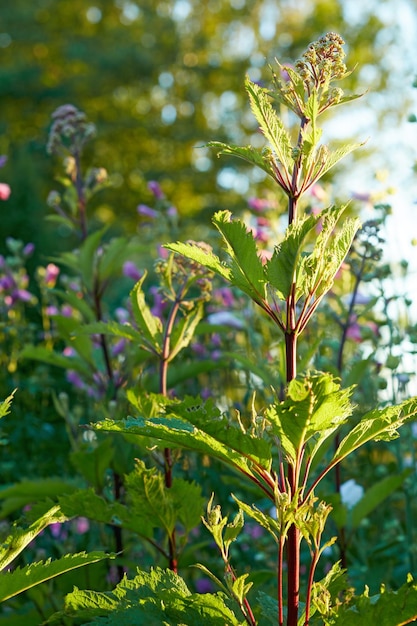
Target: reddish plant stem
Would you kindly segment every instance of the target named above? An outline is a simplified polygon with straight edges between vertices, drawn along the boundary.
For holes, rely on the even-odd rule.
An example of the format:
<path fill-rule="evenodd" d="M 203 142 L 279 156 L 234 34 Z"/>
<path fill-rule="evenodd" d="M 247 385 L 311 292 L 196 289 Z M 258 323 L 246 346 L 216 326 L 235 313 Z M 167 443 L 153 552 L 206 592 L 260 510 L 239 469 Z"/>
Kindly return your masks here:
<path fill-rule="evenodd" d="M 299 578 L 300 560 L 300 533 L 298 528 L 293 523 L 288 530 L 287 543 L 287 563 L 288 567 L 287 588 L 287 626 L 297 626 L 298 619 L 299 599 L 299 588 L 300 582 Z M 285 334 L 286 346 L 286 363 L 287 369 L 286 374 L 287 384 L 297 377 L 296 364 L 297 336 L 295 332 L 289 331 Z M 295 496 L 297 489 L 297 484 L 298 478 L 296 475 L 295 468 L 289 464 L 288 467 L 288 480 L 291 498 Z M 289 311 L 289 318 L 293 317 L 294 311 Z M 295 308 L 293 299 L 291 305 Z"/>
<path fill-rule="evenodd" d="M 279 539 L 278 552 L 278 587 L 277 591 L 278 607 L 278 626 L 283 626 L 284 622 L 283 611 L 283 572 L 284 550 L 284 540 L 281 536 Z"/>
<path fill-rule="evenodd" d="M 169 314 L 165 329 L 163 340 L 162 349 L 160 357 L 160 373 L 159 390 L 162 395 L 167 396 L 168 392 L 167 385 L 167 381 L 168 365 L 170 353 L 170 340 L 176 317 L 179 310 L 180 302 L 180 295 L 174 303 Z M 169 558 L 168 556 L 169 567 L 173 572 L 178 573 L 178 563 L 176 541 L 176 534 L 174 529 L 168 539 Z M 164 448 L 164 463 L 165 485 L 168 489 L 172 487 L 173 476 L 172 472 L 173 464 L 172 454 L 170 448 Z"/>

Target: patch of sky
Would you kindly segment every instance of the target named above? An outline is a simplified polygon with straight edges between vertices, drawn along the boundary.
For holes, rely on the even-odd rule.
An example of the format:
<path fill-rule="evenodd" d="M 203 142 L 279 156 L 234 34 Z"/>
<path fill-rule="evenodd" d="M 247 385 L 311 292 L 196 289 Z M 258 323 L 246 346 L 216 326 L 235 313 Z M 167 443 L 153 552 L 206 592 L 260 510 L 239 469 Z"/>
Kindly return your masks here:
<path fill-rule="evenodd" d="M 187 0 L 176 0 L 173 5 L 171 15 L 174 20 L 179 22 L 187 19 L 191 12 L 192 8 L 191 3 Z"/>
<path fill-rule="evenodd" d="M 161 118 L 162 122 L 166 125 L 170 125 L 174 123 L 177 117 L 177 111 L 175 106 L 171 104 L 167 104 L 162 108 L 161 113 Z"/>
<path fill-rule="evenodd" d="M 256 44 L 256 39 L 254 31 L 250 26 L 244 24 L 239 21 L 235 20 L 228 25 L 224 31 L 224 53 L 226 57 L 233 59 L 243 59 L 249 57 L 255 48 Z"/>
<path fill-rule="evenodd" d="M 159 75 L 158 79 L 159 85 L 164 89 L 169 89 L 174 83 L 174 78 L 171 72 L 163 72 Z"/>
<path fill-rule="evenodd" d="M 102 17 L 102 13 L 101 9 L 95 6 L 90 6 L 86 11 L 86 17 L 89 22 L 93 24 L 99 23 L 101 21 Z"/>

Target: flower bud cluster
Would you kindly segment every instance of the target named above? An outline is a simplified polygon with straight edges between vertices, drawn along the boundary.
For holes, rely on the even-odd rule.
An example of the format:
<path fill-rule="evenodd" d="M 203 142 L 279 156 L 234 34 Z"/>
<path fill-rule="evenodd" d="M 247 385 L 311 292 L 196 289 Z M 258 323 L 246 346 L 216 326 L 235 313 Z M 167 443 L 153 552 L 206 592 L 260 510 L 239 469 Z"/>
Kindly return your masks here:
<path fill-rule="evenodd" d="M 331 32 L 320 38 L 317 42 L 313 42 L 299 60 L 295 63 L 295 69 L 304 82 L 309 94 L 314 88 L 318 89 L 329 85 L 330 81 L 343 78 L 346 73 L 346 66 L 344 62 L 345 53 L 342 47 L 345 42 L 338 34 Z"/>
<path fill-rule="evenodd" d="M 87 122 L 85 113 L 79 110 L 73 105 L 67 104 L 57 108 L 52 115 L 52 124 L 49 135 L 47 146 L 48 153 L 52 154 L 63 155 L 67 154 L 74 155 L 79 154 L 83 147 L 95 134 L 95 128 L 94 124 Z"/>

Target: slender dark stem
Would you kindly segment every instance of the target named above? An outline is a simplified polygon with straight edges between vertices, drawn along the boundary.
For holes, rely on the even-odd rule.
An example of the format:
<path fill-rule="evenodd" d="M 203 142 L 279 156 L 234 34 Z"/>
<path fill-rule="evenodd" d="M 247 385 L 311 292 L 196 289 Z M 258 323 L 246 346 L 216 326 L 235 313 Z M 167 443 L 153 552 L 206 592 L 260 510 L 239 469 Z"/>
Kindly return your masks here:
<path fill-rule="evenodd" d="M 305 616 L 304 626 L 309 626 L 310 613 L 312 588 L 314 580 L 314 576 L 317 565 L 320 555 L 319 549 L 314 552 L 310 566 L 308 581 L 306 601 Z"/>

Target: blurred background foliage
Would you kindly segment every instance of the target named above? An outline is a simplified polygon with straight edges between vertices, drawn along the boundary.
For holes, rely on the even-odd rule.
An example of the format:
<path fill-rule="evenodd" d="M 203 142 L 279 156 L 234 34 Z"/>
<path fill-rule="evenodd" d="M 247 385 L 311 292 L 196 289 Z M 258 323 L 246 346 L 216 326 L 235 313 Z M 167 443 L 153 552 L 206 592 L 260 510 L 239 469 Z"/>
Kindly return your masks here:
<path fill-rule="evenodd" d="M 271 75 L 267 65 L 277 58 L 284 63 L 298 57 L 309 43 L 327 31 L 338 31 L 345 39 L 349 67 L 360 65 L 349 79 L 352 91 L 370 91 L 363 106 L 372 112 L 372 120 L 399 122 L 409 112 L 406 89 L 398 90 L 398 80 L 408 72 L 412 83 L 411 59 L 401 55 L 402 36 L 400 14 L 412 11 L 412 2 L 390 0 L 360 3 L 338 0 L 118 0 L 17 0 L 0 5 L 0 154 L 8 154 L 8 162 L 1 175 L 13 188 L 7 211 L 3 210 L 1 252 L 8 235 L 35 243 L 45 256 L 56 247 L 57 238 L 65 249 L 67 232 L 54 226 L 41 232 L 38 225 L 47 210 L 46 201 L 55 167 L 45 149 L 52 111 L 69 102 L 85 112 L 98 128 L 93 154 L 86 152 L 87 161 L 108 170 L 113 184 L 95 199 L 96 219 L 130 233 L 137 229 L 136 205 L 152 200 L 146 181 L 157 180 L 183 217 L 197 217 L 202 225 L 219 207 L 239 212 L 245 198 L 269 187 L 259 174 L 232 159 L 219 159 L 202 146 L 210 139 L 259 146 L 260 140 L 252 114 L 240 115 L 247 102 L 242 83 L 245 75 L 268 84 Z M 370 136 L 367 128 L 361 139 Z"/>

